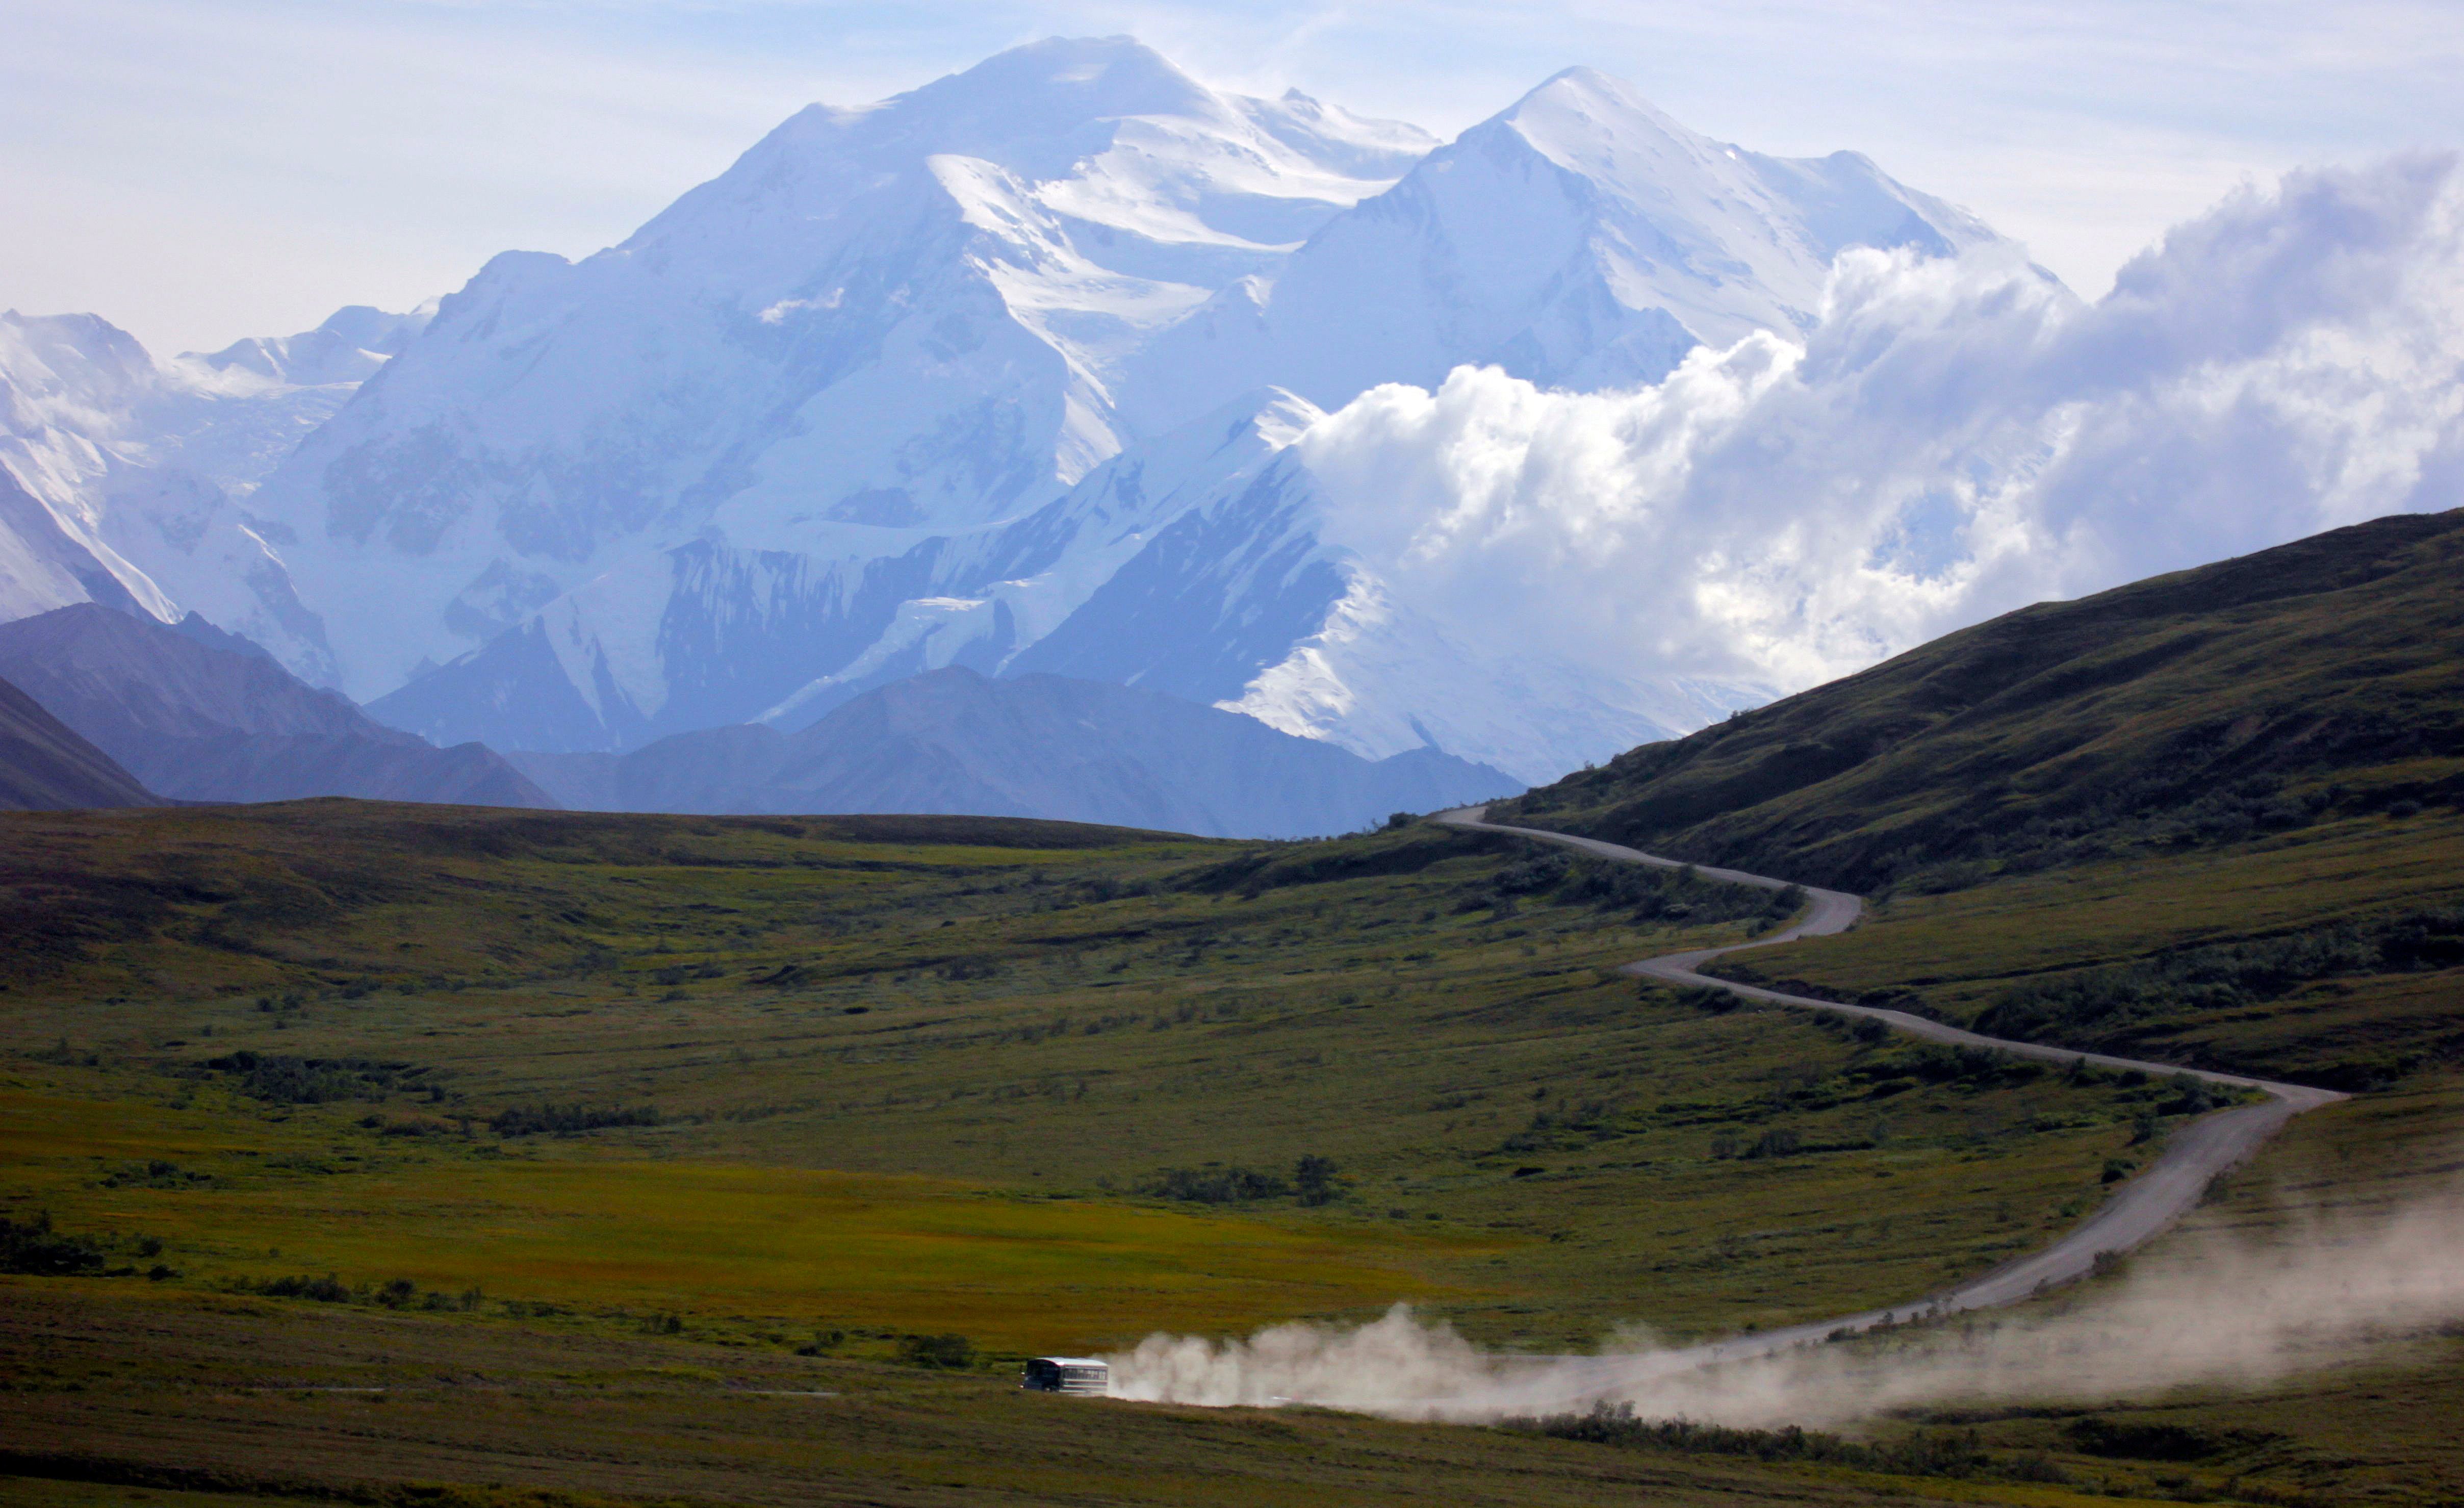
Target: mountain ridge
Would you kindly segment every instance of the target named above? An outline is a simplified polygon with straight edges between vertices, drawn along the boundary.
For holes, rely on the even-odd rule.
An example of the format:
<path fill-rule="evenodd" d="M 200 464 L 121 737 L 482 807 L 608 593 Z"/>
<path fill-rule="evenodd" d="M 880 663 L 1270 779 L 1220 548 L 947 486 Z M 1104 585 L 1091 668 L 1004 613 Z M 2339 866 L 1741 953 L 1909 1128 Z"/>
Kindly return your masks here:
<path fill-rule="evenodd" d="M 92 604 L 79 604 L 0 626 L 0 674 L 157 792 L 184 801 L 259 802 L 331 795 L 520 807 L 552 807 L 553 800 L 492 751 L 472 743 L 446 750 L 371 721 L 340 694 L 301 683 L 268 654 L 249 653 L 209 624 L 192 617 L 185 630 Z"/>
<path fill-rule="evenodd" d="M 1374 763 L 1330 745 L 1283 734 L 1238 715 L 1129 687 L 1040 674 L 995 679 L 954 664 L 869 690 L 792 735 L 757 723 L 673 735 L 625 755 L 517 752 L 509 757 L 567 807 L 588 809 L 792 814 L 898 812 L 1029 817 L 1217 836 L 1288 837 L 1328 835 L 1375 825 L 1397 809 L 1424 810 L 1463 804 L 1519 787 L 1512 777 L 1427 747 Z"/>
<path fill-rule="evenodd" d="M 0 809 L 20 810 L 109 809 L 166 804 L 118 764 L 9 680 L 0 679 Z"/>

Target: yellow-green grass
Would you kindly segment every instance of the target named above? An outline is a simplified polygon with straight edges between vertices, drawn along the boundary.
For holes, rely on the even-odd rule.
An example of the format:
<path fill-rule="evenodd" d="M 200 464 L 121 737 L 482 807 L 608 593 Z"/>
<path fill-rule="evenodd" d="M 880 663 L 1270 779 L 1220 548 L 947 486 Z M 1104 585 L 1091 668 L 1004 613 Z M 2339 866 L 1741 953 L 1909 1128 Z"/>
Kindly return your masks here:
<path fill-rule="evenodd" d="M 1776 1122 L 1818 1142 L 1868 1134 L 1885 1113 L 1860 1102 L 1805 1111 L 1773 1101 L 1853 1059 L 1848 1048 L 1777 1014 L 1710 1018 L 1635 1001 L 1622 987 L 1595 987 L 1608 1016 L 1559 1046 L 1602 1073 L 1639 1073 L 1634 1058 L 1691 1073 L 1673 1125 L 1636 1091 L 1619 1116 L 1503 1158 L 1490 1156 L 1498 1130 L 1529 1127 L 1534 1102 L 1519 1094 L 1468 1149 L 1410 1146 L 1358 1162 L 1351 1197 L 1319 1211 L 1266 1205 L 1240 1222 L 1200 1218 L 1207 1206 L 1123 1203 L 1082 1186 L 1070 1198 L 893 1173 L 805 1170 L 769 1158 L 643 1157 L 666 1128 L 574 1139 L 396 1138 L 354 1123 L 362 1105 L 264 1111 L 217 1089 L 117 1072 L 27 1064 L 53 1091 L 0 1093 L 12 1208 L 48 1208 L 64 1226 L 164 1235 L 183 1267 L 215 1275 L 337 1272 L 363 1283 L 406 1275 L 432 1288 L 477 1284 L 498 1297 L 577 1302 L 576 1268 L 602 1254 L 589 1300 L 603 1307 L 681 1309 L 774 1327 L 783 1320 L 967 1333 L 1030 1349 L 1118 1342 L 1157 1327 L 1222 1334 L 1289 1318 L 1350 1318 L 1397 1299 L 1419 1302 L 1485 1339 L 1553 1347 L 1585 1344 L 1622 1321 L 1688 1333 L 1815 1317 L 1881 1297 L 1911 1298 L 2038 1242 L 2093 1206 L 2103 1160 L 2125 1150 L 2131 1102 L 2049 1078 L 2014 1087 L 1914 1091 L 1889 1102 L 1890 1140 L 1869 1150 L 1767 1159 L 1714 1156 L 1713 1140 Z M 886 1191 L 859 1202 L 869 1238 L 782 1268 L 733 1258 L 726 1237 L 739 1228 L 795 1248 L 808 1237 L 821 1187 Z M 1698 1098 L 1724 1053 L 1759 1065 L 1800 1048 L 1777 1084 L 1746 1082 L 1733 1102 Z M 879 1129 L 921 1164 L 948 1126 L 924 1107 Z M 215 1180 L 202 1188 L 103 1184 L 151 1158 Z M 880 1241 L 920 1226 L 938 1240 L 939 1262 L 917 1263 Z M 1111 1266 L 1097 1232 L 1128 1227 L 1146 1233 L 1135 1261 Z M 651 1265 L 672 1244 L 704 1260 L 689 1282 Z M 1067 1136 L 1072 1103 L 1042 1123 Z"/>
<path fill-rule="evenodd" d="M 6 1147 L 15 1214 L 41 1209 L 78 1230 L 160 1237 L 198 1283 L 333 1273 L 363 1281 L 402 1278 L 453 1296 L 470 1287 L 605 1319 L 660 1315 L 765 1328 L 789 1343 L 852 1321 L 889 1332 L 958 1331 L 1013 1355 L 1070 1342 L 1123 1342 L 1155 1328 L 1222 1334 L 1308 1313 L 1343 1313 L 1404 1300 L 1461 1299 L 1466 1293 L 1422 1275 L 1432 1257 L 1497 1250 L 1507 1243 L 1418 1228 L 1397 1231 L 1344 1225 L 1301 1227 L 1111 1202 L 1022 1197 L 942 1179 L 696 1162 L 533 1158 L 397 1150 L 328 1125 L 260 1126 L 251 1118 L 0 1088 L 0 1147 Z M 95 1172 L 165 1160 L 215 1180 L 206 1187 L 106 1186 Z"/>

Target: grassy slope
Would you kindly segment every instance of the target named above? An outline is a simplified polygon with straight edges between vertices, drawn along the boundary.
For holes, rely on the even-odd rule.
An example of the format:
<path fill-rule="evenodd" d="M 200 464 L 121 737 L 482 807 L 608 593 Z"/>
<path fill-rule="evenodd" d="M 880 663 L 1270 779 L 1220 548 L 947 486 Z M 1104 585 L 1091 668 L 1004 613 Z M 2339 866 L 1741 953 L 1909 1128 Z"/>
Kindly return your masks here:
<path fill-rule="evenodd" d="M 2346 814 L 2407 800 L 2452 803 L 2464 789 L 2464 512 L 2392 517 L 2073 602 L 2041 604 L 1932 642 L 1880 665 L 1673 743 L 1647 745 L 1499 808 L 1534 822 L 1639 843 L 1672 854 L 1863 891 L 1947 862 L 2024 867 L 2239 837 L 2313 816 L 2299 797 L 2342 784 L 2326 809 Z"/>
<path fill-rule="evenodd" d="M 2464 830 L 2464 512 L 2385 519 L 2222 564 L 2009 615 L 1679 742 L 1646 746 L 1507 806 L 1521 821 L 1616 837 L 1664 853 L 1880 893 L 1889 925 L 1731 965 L 1731 972 L 1908 1001 L 1984 1030 L 2311 1078 L 2347 1088 L 2383 1084 L 2423 1066 L 2464 1065 L 2464 1025 L 2450 1004 L 2464 977 L 2464 887 L 2455 880 Z M 2416 913 L 2403 958 L 2286 958 L 2355 922 L 2366 929 Z M 2234 948 L 2239 956 L 2186 957 L 2190 948 Z"/>
<path fill-rule="evenodd" d="M 143 1500 L 205 1508 L 302 1494 L 426 1508 L 562 1508 L 601 1502 L 946 1505 L 1043 1502 L 1179 1505 L 1572 1505 L 1640 1501 L 1686 1508 L 1749 1501 L 1871 1505 L 1977 1501 L 2069 1508 L 2114 1501 L 2055 1487 L 1885 1476 L 1740 1460 L 1647 1454 L 1451 1427 L 1403 1424 L 1314 1410 L 1203 1410 L 1024 1395 L 1003 1382 L 638 1336 L 579 1336 L 450 1320 L 236 1303 L 169 1303 L 143 1292 L 90 1297 L 50 1289 L 0 1307 L 0 1354 L 35 1358 L 0 1430 L 0 1475 L 7 1501 L 82 1507 Z M 473 1483 L 450 1494 L 387 1496 L 393 1483 Z M 145 1482 L 141 1493 L 55 1478 L 80 1475 Z"/>
<path fill-rule="evenodd" d="M 2266 839 L 2167 854 L 2142 854 L 2036 873 L 2003 876 L 1951 893 L 1891 895 L 1859 930 L 1730 963 L 1731 975 L 1793 980 L 1834 998 L 1884 1000 L 1992 1030 L 2012 1013 L 2001 1004 L 2053 987 L 2251 941 L 2321 936 L 2359 919 L 2423 911 L 2450 915 L 2464 902 L 2464 813 L 2431 808 L 2401 818 L 2375 813 L 2331 820 Z M 2464 1058 L 2464 965 L 2373 972 L 2329 965 L 2314 977 L 2258 983 L 2222 998 L 2193 987 L 2157 987 L 2134 1008 L 2094 1022 L 2048 1022 L 2036 1034 L 2172 1061 L 2240 1069 L 2352 1088 L 2386 1087 L 2409 1076 L 2455 1074 Z M 2441 957 L 2464 954 L 2452 941 Z"/>

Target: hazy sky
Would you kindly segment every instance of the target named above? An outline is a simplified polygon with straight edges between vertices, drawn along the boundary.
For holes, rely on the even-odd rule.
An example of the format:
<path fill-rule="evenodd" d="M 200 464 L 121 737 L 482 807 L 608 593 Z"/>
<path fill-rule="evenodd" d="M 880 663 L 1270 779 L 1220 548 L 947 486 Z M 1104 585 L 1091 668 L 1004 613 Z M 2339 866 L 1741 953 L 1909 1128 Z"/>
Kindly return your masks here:
<path fill-rule="evenodd" d="M 1780 154 L 1862 149 L 1898 177 L 1974 209 L 2091 297 L 2125 257 L 2239 182 L 2300 164 L 2363 161 L 2407 145 L 2464 146 L 2464 0 L 1412 0 L 1057 3 L 1001 0 L 0 0 L 0 305 L 33 314 L 92 309 L 166 352 L 307 327 L 346 301 L 402 307 L 456 287 L 494 252 L 519 247 L 580 255 L 618 239 L 804 101 L 865 102 L 1042 35 L 1135 33 L 1210 82 L 1268 94 L 1287 87 L 1450 134 L 1497 110 L 1556 69 L 1580 62 L 1622 77 L 1697 130 Z"/>

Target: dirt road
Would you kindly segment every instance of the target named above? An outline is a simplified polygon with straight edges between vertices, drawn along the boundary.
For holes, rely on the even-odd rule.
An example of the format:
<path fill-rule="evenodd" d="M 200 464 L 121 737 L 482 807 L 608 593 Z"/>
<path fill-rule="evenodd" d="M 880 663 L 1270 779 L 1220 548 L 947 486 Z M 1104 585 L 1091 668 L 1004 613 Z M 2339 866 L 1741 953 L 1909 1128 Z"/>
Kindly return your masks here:
<path fill-rule="evenodd" d="M 1983 1035 L 1905 1012 L 1823 1001 L 1720 979 L 1698 972 L 1703 964 L 1724 954 L 1845 931 L 1864 909 L 1860 897 L 1808 886 L 1808 910 L 1795 924 L 1752 942 L 1661 956 L 1622 965 L 1625 974 L 1683 986 L 1713 987 L 1757 1002 L 1876 1018 L 1902 1031 L 1933 1042 L 1976 1047 L 2067 1065 L 2077 1061 L 2164 1076 L 2184 1074 L 2211 1084 L 2264 1092 L 2267 1100 L 2213 1113 L 2176 1132 L 2155 1163 L 2122 1185 L 2093 1215 L 2056 1243 L 1916 1302 L 1657 1355 L 1654 1367 L 1746 1358 L 1908 1319 L 2010 1304 L 2090 1272 L 2100 1253 L 2124 1253 L 2149 1240 L 2196 1204 L 2211 1178 L 2245 1160 L 2295 1115 L 2348 1098 L 2337 1092 Z M 1441 813 L 1433 820 L 1458 829 L 1510 833 L 1609 859 L 1662 867 L 1683 867 L 1679 862 L 1597 839 L 1486 822 L 1485 806 Z M 1768 889 L 1786 889 L 1791 882 L 1727 869 L 1695 866 L 1704 877 Z"/>

